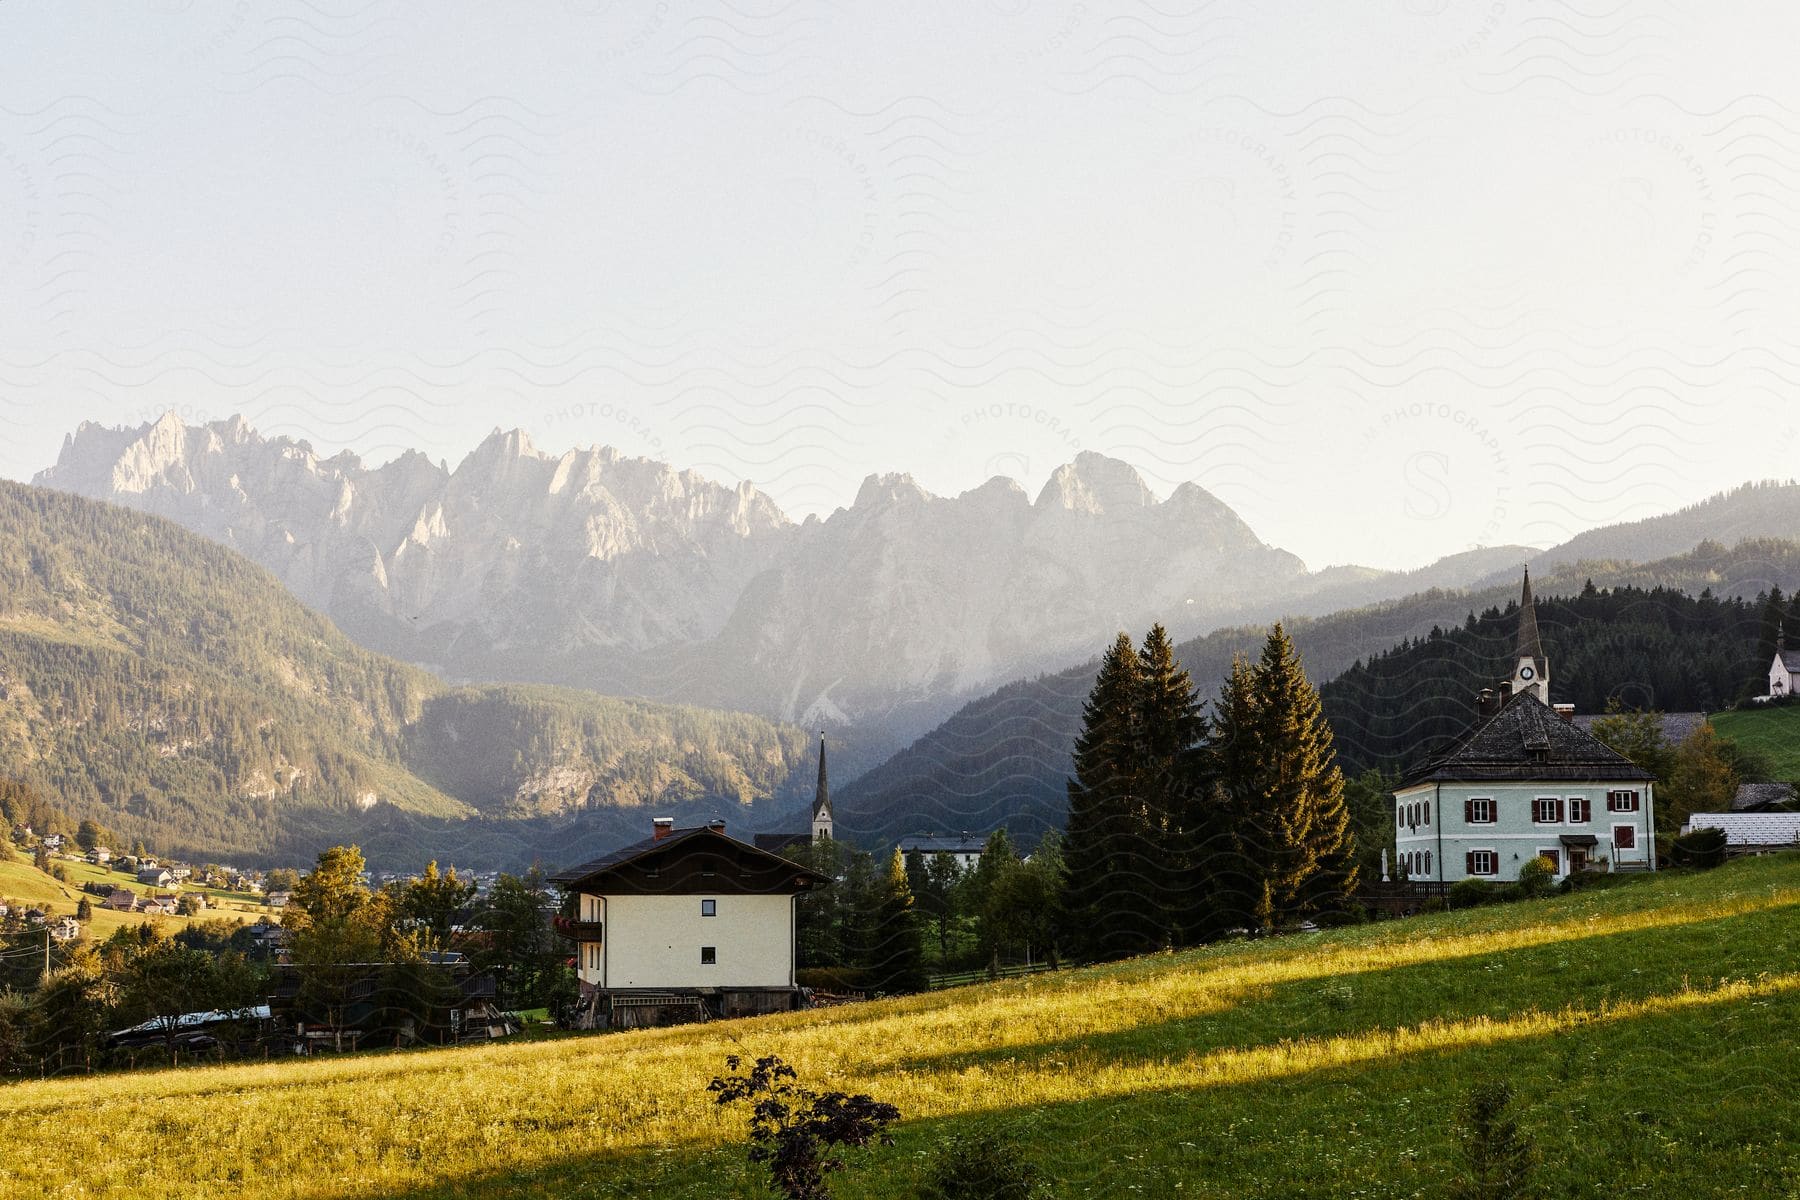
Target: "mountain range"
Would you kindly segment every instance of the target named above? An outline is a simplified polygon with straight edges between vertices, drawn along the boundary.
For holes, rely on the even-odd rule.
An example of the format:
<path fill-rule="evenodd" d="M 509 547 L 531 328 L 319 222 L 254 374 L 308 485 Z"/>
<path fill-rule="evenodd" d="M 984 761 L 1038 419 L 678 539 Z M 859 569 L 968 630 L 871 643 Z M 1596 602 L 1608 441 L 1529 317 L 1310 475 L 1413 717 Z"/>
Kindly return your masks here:
<path fill-rule="evenodd" d="M 801 820 L 817 761 L 812 733 L 758 717 L 609 697 L 540 685 L 451 685 L 423 670 L 361 648 L 254 562 L 165 520 L 71 495 L 0 481 L 0 776 L 25 780 L 75 818 L 96 818 L 125 840 L 192 857 L 300 864 L 333 842 L 360 842 L 376 862 L 416 867 L 429 858 L 502 866 L 563 857 L 641 836 L 651 815 L 720 816 L 756 828 L 780 827 L 791 810 Z M 870 762 L 869 752 L 840 737 L 833 754 L 851 773 Z"/>
<path fill-rule="evenodd" d="M 607 693 L 756 713 L 772 720 L 857 728 L 898 748 L 966 700 L 1009 680 L 1084 659 L 1110 633 L 1160 619 L 1182 635 L 1289 611 L 1326 611 L 1434 586 L 1460 586 L 1533 553 L 1514 546 L 1468 553 L 1410 575 L 1343 566 L 1311 573 L 1296 556 L 1266 544 L 1226 505 L 1192 482 L 1159 499 L 1128 464 L 1086 451 L 1055 471 L 1034 499 L 1014 480 L 997 478 L 955 497 L 932 496 L 904 474 L 869 476 L 849 507 L 796 523 L 747 481 L 732 487 L 605 447 L 544 454 L 519 431 L 495 432 L 453 469 L 414 452 L 372 468 L 348 452 L 322 458 L 304 441 L 262 437 L 239 418 L 190 427 L 172 415 L 129 430 L 82 423 L 36 483 L 164 516 L 255 559 L 362 645 L 460 680 L 545 682 Z"/>
<path fill-rule="evenodd" d="M 839 820 L 874 841 L 922 831 L 986 831 L 1002 825 L 1026 843 L 1063 819 L 1073 746 L 1098 663 L 1090 662 L 1008 685 L 967 704 L 934 730 L 835 794 Z M 1685 681 L 1652 686 L 1665 668 L 1644 656 L 1674 658 L 1629 626 L 1682 628 L 1663 614 L 1624 620 L 1601 604 L 1588 628 L 1553 598 L 1578 596 L 1589 588 L 1666 589 L 1689 597 L 1750 598 L 1775 586 L 1791 593 L 1800 586 L 1800 542 L 1765 537 L 1745 539 L 1730 549 L 1709 540 L 1683 553 L 1649 563 L 1580 559 L 1559 550 L 1540 555 L 1532 579 L 1549 619 L 1563 621 L 1563 671 L 1553 676 L 1556 700 L 1580 701 L 1592 713 L 1614 694 L 1636 707 L 1720 705 L 1735 699 L 1734 690 L 1697 672 Z M 1347 746 L 1357 747 L 1355 766 L 1402 767 L 1427 742 L 1412 715 L 1429 711 L 1440 717 L 1470 700 L 1460 675 L 1449 693 L 1443 677 L 1402 676 L 1377 713 L 1359 711 L 1352 697 L 1333 697 L 1334 682 L 1371 660 L 1468 624 L 1475 613 L 1495 623 L 1519 598 L 1519 577 L 1510 574 L 1469 589 L 1434 589 L 1378 605 L 1286 621 L 1286 627 Z M 1221 629 L 1177 644 L 1175 651 L 1203 699 L 1212 700 L 1234 657 L 1256 655 L 1268 629 L 1262 624 Z M 1800 530 L 1800 488 L 1748 487 L 1708 502 L 1720 528 L 1763 528 L 1745 517 L 1779 522 L 1784 504 L 1790 529 Z M 1648 523 L 1634 531 L 1637 546 L 1655 548 L 1686 536 L 1688 516 L 1678 513 L 1667 528 Z M 1734 652 L 1711 666 L 1749 686 L 1760 665 Z M 1510 672 L 1506 638 L 1513 628 L 1503 624 L 1489 670 L 1496 679 Z M 1481 677 L 1479 663 L 1462 675 Z"/>

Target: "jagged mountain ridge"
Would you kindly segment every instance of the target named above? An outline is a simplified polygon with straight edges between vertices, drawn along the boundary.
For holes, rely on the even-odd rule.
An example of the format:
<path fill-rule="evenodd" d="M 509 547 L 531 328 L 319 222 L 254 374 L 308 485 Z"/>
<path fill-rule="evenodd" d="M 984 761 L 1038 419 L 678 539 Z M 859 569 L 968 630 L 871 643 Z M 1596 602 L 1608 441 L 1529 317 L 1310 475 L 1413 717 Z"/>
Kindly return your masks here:
<path fill-rule="evenodd" d="M 94 817 L 125 838 L 191 857 L 300 864 L 332 842 L 356 841 L 382 863 L 415 865 L 429 858 L 515 867 L 641 837 L 651 814 L 728 818 L 758 828 L 778 827 L 809 795 L 816 757 L 812 732 L 751 715 L 611 698 L 543 685 L 451 687 L 425 671 L 359 647 L 247 557 L 157 517 L 67 494 L 0 481 L 0 776 L 28 781 L 76 817 Z M 870 761 L 870 751 L 840 737 L 832 753 L 853 772 Z"/>
<path fill-rule="evenodd" d="M 796 524 L 748 482 L 733 488 L 606 448 L 542 454 L 518 431 L 494 433 L 453 469 L 412 452 L 373 469 L 348 453 L 322 459 L 305 442 L 260 436 L 240 418 L 191 427 L 171 415 L 131 431 L 84 424 L 66 440 L 59 462 L 33 482 L 165 516 L 252 556 L 362 644 L 467 680 L 532 680 L 828 724 L 887 724 L 898 737 L 927 727 L 961 700 L 1006 679 L 1083 657 L 1096 636 L 1174 612 L 1181 628 L 1200 628 L 1216 614 L 1305 586 L 1301 560 L 1263 543 L 1228 507 L 1192 483 L 1159 501 L 1130 466 L 1089 452 L 1057 470 L 1033 501 L 1011 480 L 997 479 L 954 498 L 931 496 L 905 475 L 870 476 L 850 507 Z"/>

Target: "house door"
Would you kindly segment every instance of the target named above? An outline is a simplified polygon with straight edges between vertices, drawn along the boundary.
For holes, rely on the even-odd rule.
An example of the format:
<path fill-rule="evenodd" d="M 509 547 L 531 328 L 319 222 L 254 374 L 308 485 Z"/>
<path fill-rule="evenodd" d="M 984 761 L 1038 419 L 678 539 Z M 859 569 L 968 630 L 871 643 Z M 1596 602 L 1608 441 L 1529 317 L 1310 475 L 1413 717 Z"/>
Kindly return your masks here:
<path fill-rule="evenodd" d="M 1588 858 L 1587 851 L 1582 848 L 1571 848 L 1567 850 L 1569 872 L 1573 873 L 1585 870 L 1588 864 Z"/>

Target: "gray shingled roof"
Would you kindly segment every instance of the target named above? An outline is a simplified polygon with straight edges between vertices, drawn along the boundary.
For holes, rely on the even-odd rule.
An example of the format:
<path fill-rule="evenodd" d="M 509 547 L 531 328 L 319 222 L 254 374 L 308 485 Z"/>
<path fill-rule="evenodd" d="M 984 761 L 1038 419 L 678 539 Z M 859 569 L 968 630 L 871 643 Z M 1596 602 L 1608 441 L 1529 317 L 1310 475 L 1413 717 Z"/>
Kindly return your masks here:
<path fill-rule="evenodd" d="M 1780 658 L 1785 669 L 1790 673 L 1800 673 L 1800 650 L 1784 650 L 1780 651 Z"/>
<path fill-rule="evenodd" d="M 1792 803 L 1795 798 L 1795 787 L 1788 783 L 1753 783 L 1741 784 L 1733 801 L 1733 810 L 1739 812 L 1755 810 L 1767 806 L 1784 806 Z"/>
<path fill-rule="evenodd" d="M 898 847 L 903 854 L 916 851 L 923 853 L 981 854 L 985 848 L 986 837 L 965 834 L 959 837 L 940 835 L 910 835 L 900 840 Z"/>
<path fill-rule="evenodd" d="M 1800 847 L 1800 813 L 1694 813 L 1689 817 L 1686 828 L 1691 829 L 1717 828 L 1725 832 L 1728 846 L 1751 847 Z"/>
<path fill-rule="evenodd" d="M 1431 782 L 1540 781 L 1622 782 L 1653 781 L 1654 776 L 1607 746 L 1578 725 L 1564 720 L 1529 691 L 1516 695 L 1501 712 L 1477 725 L 1456 746 L 1409 777 L 1402 786 Z"/>

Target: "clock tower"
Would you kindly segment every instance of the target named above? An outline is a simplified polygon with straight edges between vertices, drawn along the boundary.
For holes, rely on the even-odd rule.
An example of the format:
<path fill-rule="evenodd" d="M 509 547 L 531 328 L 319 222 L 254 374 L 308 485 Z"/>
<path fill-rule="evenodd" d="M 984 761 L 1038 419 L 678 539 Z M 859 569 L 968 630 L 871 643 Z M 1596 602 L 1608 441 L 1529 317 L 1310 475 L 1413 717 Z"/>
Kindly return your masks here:
<path fill-rule="evenodd" d="M 1548 659 L 1544 652 L 1539 633 L 1529 576 L 1528 567 L 1525 572 L 1520 608 L 1518 640 L 1512 690 L 1514 695 L 1531 690 L 1544 705 L 1550 705 L 1550 679 Z"/>

